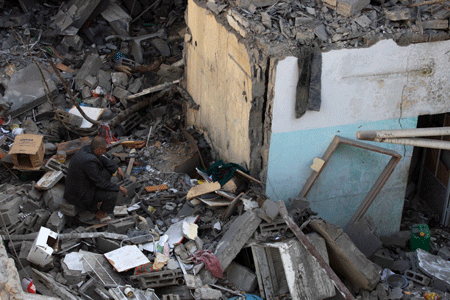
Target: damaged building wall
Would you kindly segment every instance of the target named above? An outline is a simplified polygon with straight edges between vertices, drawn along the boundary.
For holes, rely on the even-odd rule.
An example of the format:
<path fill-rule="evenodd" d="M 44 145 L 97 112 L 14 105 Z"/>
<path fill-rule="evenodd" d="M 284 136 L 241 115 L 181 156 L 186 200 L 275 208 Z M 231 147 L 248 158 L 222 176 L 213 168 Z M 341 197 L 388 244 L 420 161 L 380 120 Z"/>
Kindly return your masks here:
<path fill-rule="evenodd" d="M 186 45 L 187 90 L 201 107 L 199 111 L 188 111 L 188 125 L 194 125 L 205 130 L 211 139 L 216 151 L 220 157 L 227 161 L 250 165 L 250 157 L 249 122 L 252 105 L 252 74 L 248 52 L 244 44 L 238 40 L 237 36 L 221 24 L 217 22 L 212 13 L 191 0 L 188 4 L 187 17 L 187 22 L 192 38 Z"/>
<path fill-rule="evenodd" d="M 273 199 L 286 200 L 296 197 L 311 173 L 310 167 L 315 157 L 321 157 L 335 135 L 356 139 L 356 134 L 358 130 L 416 128 L 418 115 L 443 113 L 450 110 L 446 104 L 450 91 L 447 72 L 449 64 L 447 51 L 450 45 L 449 41 L 418 44 L 401 47 L 391 40 L 384 40 L 369 48 L 364 49 L 338 50 L 322 53 L 322 105 L 320 111 L 308 111 L 299 119 L 295 118 L 295 95 L 298 78 L 297 58 L 289 57 L 280 61 L 277 67 L 267 183 L 266 193 Z M 312 209 L 318 211 L 320 216 L 340 226 L 345 226 L 379 175 L 389 158 L 376 153 L 340 145 L 307 197 L 311 204 Z M 384 144 L 381 146 L 399 152 L 403 158 L 367 213 L 374 219 L 380 234 L 394 233 L 399 230 L 404 195 L 412 151 L 412 147 Z"/>

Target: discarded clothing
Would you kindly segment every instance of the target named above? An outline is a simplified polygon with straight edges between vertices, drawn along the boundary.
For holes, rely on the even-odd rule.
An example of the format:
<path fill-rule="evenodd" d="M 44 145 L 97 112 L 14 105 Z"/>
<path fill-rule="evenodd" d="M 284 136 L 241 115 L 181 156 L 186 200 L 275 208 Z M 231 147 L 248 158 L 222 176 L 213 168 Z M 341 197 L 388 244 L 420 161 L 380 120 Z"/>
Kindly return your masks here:
<path fill-rule="evenodd" d="M 229 163 L 225 164 L 222 160 L 218 160 L 218 161 L 214 163 L 207 169 L 206 173 L 211 176 L 213 181 L 218 181 L 221 185 L 222 186 L 228 182 L 234 175 L 235 171 L 238 169 L 247 174 L 249 174 L 249 171 L 245 169 L 241 166 L 237 164 L 233 163 Z"/>
<path fill-rule="evenodd" d="M 111 130 L 108 124 L 99 124 L 99 135 L 107 140 L 108 144 L 110 144 L 118 141 L 111 132 Z"/>
<path fill-rule="evenodd" d="M 193 261 L 195 264 L 199 264 L 200 262 L 204 262 L 205 266 L 206 269 L 210 271 L 213 276 L 217 278 L 222 278 L 223 274 L 223 270 L 218 259 L 211 251 L 207 250 L 199 250 L 201 251 L 196 251 L 193 255 Z"/>

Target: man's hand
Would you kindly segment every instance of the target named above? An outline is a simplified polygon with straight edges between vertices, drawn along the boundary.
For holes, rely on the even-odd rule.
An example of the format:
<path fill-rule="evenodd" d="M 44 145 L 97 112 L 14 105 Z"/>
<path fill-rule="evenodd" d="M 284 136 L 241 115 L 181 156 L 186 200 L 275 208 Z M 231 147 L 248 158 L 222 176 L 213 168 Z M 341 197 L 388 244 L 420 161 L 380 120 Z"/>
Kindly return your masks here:
<path fill-rule="evenodd" d="M 127 195 L 127 190 L 122 186 L 120 186 L 120 190 L 126 197 Z"/>
<path fill-rule="evenodd" d="M 125 177 L 123 172 L 121 168 L 118 168 L 117 173 L 120 180 L 123 180 Z"/>

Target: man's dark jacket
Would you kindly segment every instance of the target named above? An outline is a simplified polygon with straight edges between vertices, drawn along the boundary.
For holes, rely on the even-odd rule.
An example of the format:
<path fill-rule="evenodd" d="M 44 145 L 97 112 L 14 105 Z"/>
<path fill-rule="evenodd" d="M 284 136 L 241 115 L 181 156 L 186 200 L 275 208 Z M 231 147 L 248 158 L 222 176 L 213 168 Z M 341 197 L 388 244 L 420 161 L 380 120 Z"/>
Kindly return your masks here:
<path fill-rule="evenodd" d="M 80 206 L 80 201 L 86 204 L 95 202 L 94 195 L 96 190 L 113 191 L 118 192 L 120 189 L 118 185 L 111 182 L 102 176 L 102 171 L 106 169 L 112 174 L 117 171 L 118 165 L 112 161 L 103 156 L 99 159 L 94 153 L 89 145 L 86 145 L 77 152 L 71 160 L 65 182 L 64 198 L 71 203 Z"/>

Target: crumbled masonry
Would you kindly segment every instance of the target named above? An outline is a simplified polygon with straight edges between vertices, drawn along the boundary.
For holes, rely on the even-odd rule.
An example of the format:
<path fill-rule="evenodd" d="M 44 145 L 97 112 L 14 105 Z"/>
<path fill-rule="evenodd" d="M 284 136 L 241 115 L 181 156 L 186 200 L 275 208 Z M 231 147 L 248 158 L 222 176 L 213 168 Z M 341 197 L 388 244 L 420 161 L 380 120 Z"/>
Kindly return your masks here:
<path fill-rule="evenodd" d="M 0 1 L 0 162 L 0 299 L 33 300 L 127 299 L 168 300 L 201 299 L 338 299 L 336 285 L 325 270 L 332 269 L 352 294 L 347 299 L 423 299 L 425 292 L 439 294 L 440 299 L 450 299 L 450 229 L 438 226 L 435 214 L 412 188 L 406 197 L 401 231 L 390 237 L 379 236 L 371 218 L 363 218 L 345 230 L 323 219 L 311 209 L 306 199 L 291 199 L 287 210 L 315 250 L 295 236 L 279 212 L 276 199 L 269 199 L 266 194 L 263 157 L 268 155 L 263 128 L 271 125 L 264 113 L 272 109 L 266 101 L 271 90 L 264 78 L 273 66 L 268 64 L 255 71 L 262 81 L 254 84 L 252 93 L 264 101 L 253 104 L 248 140 L 252 142 L 251 164 L 240 161 L 222 161 L 220 145 L 214 145 L 209 134 L 214 129 L 189 126 L 189 111 L 200 111 L 203 107 L 188 92 L 186 86 L 186 43 L 192 43 L 192 35 L 184 22 L 187 0 L 91 0 L 32 0 Z M 382 39 L 393 39 L 400 45 L 449 39 L 449 4 L 445 1 L 324 0 L 286 1 L 263 0 L 213 1 L 195 0 L 196 4 L 207 9 L 232 35 L 261 51 L 252 51 L 253 58 L 281 59 L 290 54 L 303 58 L 308 89 L 311 80 L 320 82 L 320 52 L 338 49 L 368 47 Z M 120 167 L 126 178 L 113 174 L 111 181 L 125 188 L 128 194 L 119 193 L 110 222 L 100 222 L 94 213 L 64 199 L 68 168 L 75 153 L 90 142 L 97 135 L 109 141 L 105 155 Z M 411 227 L 423 223 L 429 224 L 429 237 L 416 251 L 411 251 Z M 320 92 L 313 90 L 317 102 L 296 102 L 297 114 L 320 109 Z M 404 286 L 397 286 L 403 278 L 409 282 Z M 321 266 L 316 257 L 322 257 L 326 264 Z"/>

